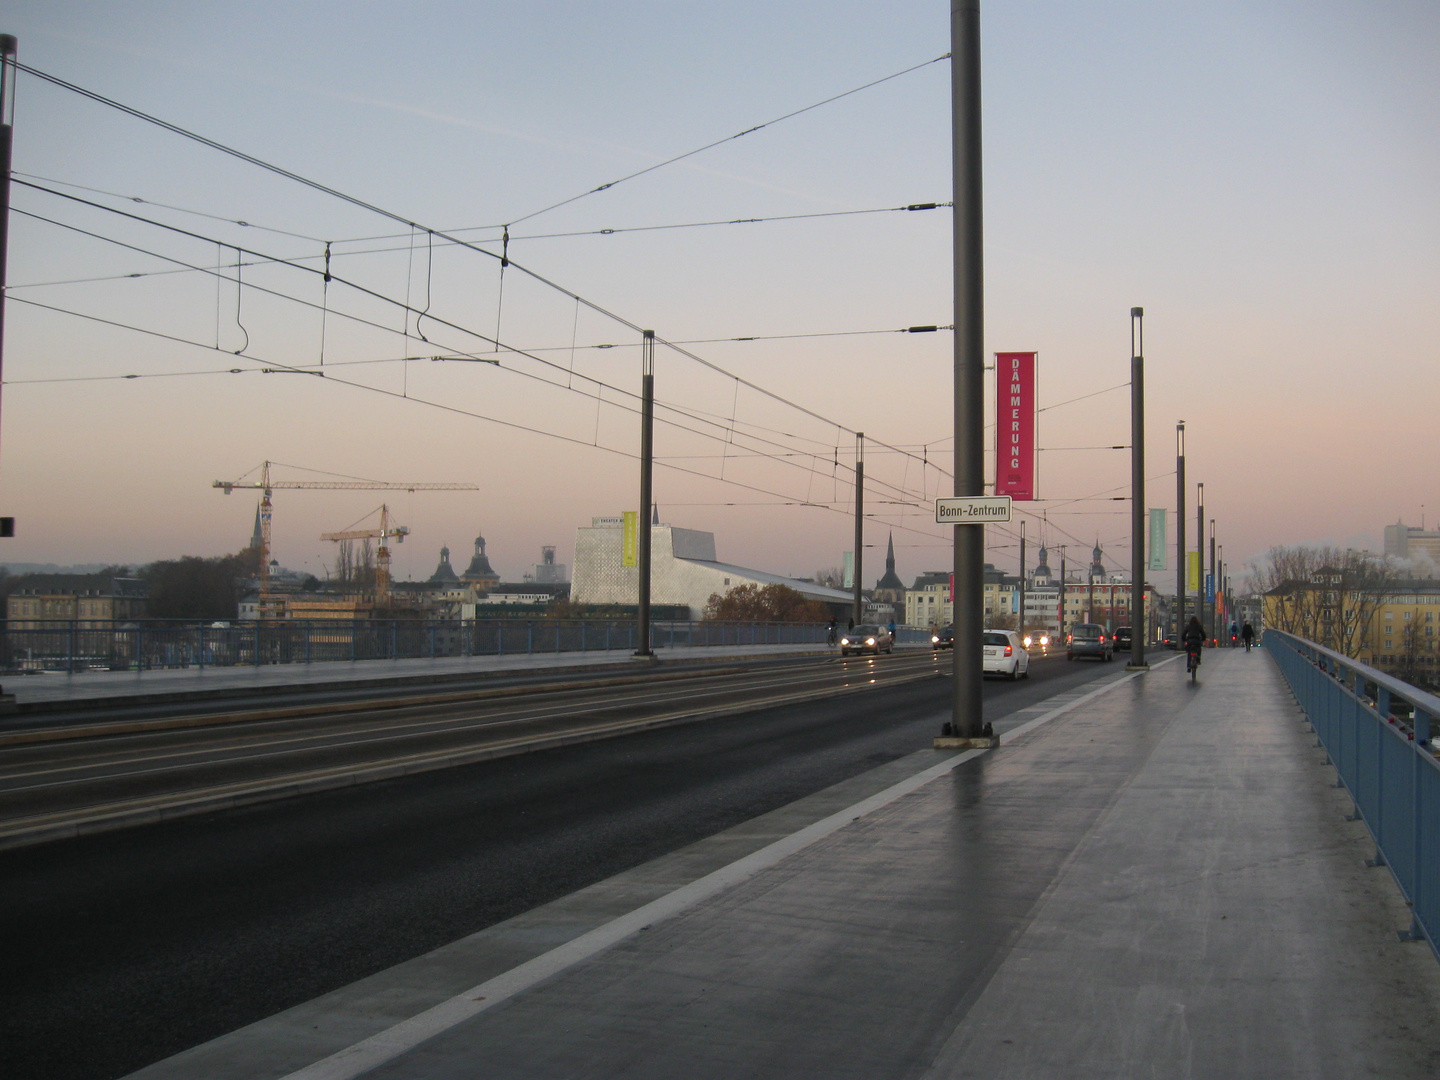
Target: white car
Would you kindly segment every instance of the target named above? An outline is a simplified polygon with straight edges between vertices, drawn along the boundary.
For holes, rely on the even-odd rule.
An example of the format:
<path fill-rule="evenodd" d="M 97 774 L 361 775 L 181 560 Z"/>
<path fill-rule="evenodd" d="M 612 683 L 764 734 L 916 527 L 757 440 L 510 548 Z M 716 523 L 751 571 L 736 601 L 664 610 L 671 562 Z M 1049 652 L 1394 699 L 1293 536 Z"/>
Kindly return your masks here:
<path fill-rule="evenodd" d="M 1013 680 L 1023 677 L 1028 678 L 1030 657 L 1017 632 L 1012 630 L 987 629 L 982 632 L 983 660 L 982 669 L 984 674 L 1001 674 Z"/>

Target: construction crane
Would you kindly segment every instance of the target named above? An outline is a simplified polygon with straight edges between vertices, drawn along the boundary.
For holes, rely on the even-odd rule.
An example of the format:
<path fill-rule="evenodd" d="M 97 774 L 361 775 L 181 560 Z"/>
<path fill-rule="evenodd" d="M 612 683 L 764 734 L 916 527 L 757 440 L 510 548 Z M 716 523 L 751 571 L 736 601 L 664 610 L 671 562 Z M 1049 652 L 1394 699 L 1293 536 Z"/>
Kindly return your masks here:
<path fill-rule="evenodd" d="M 337 542 L 360 539 L 380 539 L 376 554 L 375 570 L 376 604 L 382 608 L 388 606 L 390 598 L 390 555 L 386 540 L 393 536 L 397 544 L 402 542 L 410 530 L 405 526 L 390 526 L 388 506 L 383 504 L 379 507 L 380 519 L 379 529 L 351 530 L 322 534 L 320 539 Z"/>
<path fill-rule="evenodd" d="M 262 494 L 260 509 L 261 536 L 260 563 L 260 612 L 262 616 L 272 614 L 270 596 L 270 567 L 272 508 L 272 490 L 277 489 L 345 490 L 393 490 L 414 492 L 420 490 L 472 491 L 479 489 L 475 484 L 448 483 L 387 482 L 352 478 L 340 480 L 308 481 L 277 480 L 271 477 L 271 466 L 278 464 L 267 460 L 259 468 L 259 478 L 247 479 L 255 473 L 255 469 L 234 481 L 214 481 L 212 487 L 221 489 L 227 495 L 236 490 L 260 490 Z"/>

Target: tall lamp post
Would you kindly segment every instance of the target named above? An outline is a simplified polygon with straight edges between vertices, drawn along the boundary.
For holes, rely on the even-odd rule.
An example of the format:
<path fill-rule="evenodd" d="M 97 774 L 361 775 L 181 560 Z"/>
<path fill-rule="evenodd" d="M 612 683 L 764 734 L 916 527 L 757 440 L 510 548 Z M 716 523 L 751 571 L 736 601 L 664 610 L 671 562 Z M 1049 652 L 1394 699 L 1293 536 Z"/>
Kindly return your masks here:
<path fill-rule="evenodd" d="M 951 0 L 952 148 L 954 352 L 953 370 L 954 494 L 959 497 L 984 495 L 984 327 L 980 0 Z M 982 646 L 984 528 L 955 524 L 953 531 L 954 614 L 952 727 L 957 737 L 984 740 Z"/>
<path fill-rule="evenodd" d="M 1210 518 L 1209 557 L 1209 576 L 1207 580 L 1207 599 L 1210 604 L 1210 634 L 1212 641 L 1218 642 L 1218 614 L 1216 608 L 1217 597 L 1215 591 L 1218 585 L 1216 554 L 1216 525 L 1215 518 Z"/>
<path fill-rule="evenodd" d="M 1130 668 L 1141 669 L 1148 667 L 1144 659 L 1146 641 L 1143 616 L 1143 584 L 1145 575 L 1144 542 L 1145 516 L 1144 443 L 1143 307 L 1131 307 L 1132 356 L 1131 361 L 1132 465 L 1132 579 L 1130 608 L 1131 648 Z"/>
<path fill-rule="evenodd" d="M 1196 609 L 1203 633 L 1206 625 L 1206 617 L 1203 570 L 1205 546 L 1204 533 L 1205 512 L 1204 507 L 1204 482 L 1197 482 L 1196 550 L 1197 560 L 1200 570 L 1197 586 Z"/>
<path fill-rule="evenodd" d="M 1175 633 L 1177 648 L 1185 628 L 1186 582 L 1187 566 L 1185 532 L 1186 527 L 1185 508 L 1186 481 L 1185 472 L 1185 421 L 1177 422 L 1177 501 L 1176 534 L 1177 586 L 1175 609 Z"/>

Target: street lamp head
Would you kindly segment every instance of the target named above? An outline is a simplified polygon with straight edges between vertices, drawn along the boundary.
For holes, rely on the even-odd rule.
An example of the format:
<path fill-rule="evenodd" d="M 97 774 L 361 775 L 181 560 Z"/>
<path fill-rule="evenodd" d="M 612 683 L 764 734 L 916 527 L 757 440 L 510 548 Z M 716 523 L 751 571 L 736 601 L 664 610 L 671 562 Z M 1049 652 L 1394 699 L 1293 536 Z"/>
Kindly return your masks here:
<path fill-rule="evenodd" d="M 1131 312 L 1131 318 L 1139 318 L 1143 317 L 1143 307 L 1132 307 Z"/>

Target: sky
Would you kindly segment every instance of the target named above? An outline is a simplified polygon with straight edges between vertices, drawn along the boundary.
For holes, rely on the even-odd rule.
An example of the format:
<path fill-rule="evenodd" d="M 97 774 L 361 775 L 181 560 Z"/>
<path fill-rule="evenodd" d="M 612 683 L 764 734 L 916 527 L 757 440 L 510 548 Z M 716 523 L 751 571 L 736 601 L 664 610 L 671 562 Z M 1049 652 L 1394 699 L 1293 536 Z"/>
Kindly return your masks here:
<path fill-rule="evenodd" d="M 894 209 L 951 198 L 949 8 L 942 0 L 891 3 L 259 2 L 0 3 L 0 21 L 25 65 L 314 182 L 285 178 L 23 72 L 17 81 L 0 440 L 0 512 L 18 519 L 0 562 L 127 563 L 237 551 L 250 536 L 256 496 L 213 489 L 272 460 L 277 479 L 475 484 L 474 492 L 277 490 L 273 553 L 284 566 L 323 577 L 336 554 L 321 532 L 370 527 L 382 501 L 411 535 L 392 551 L 397 579 L 429 577 L 443 544 L 462 570 L 478 534 L 501 577 L 518 581 L 549 543 L 570 563 L 577 528 L 637 506 L 641 329 L 656 331 L 656 499 L 663 522 L 715 532 L 721 560 L 802 577 L 839 564 L 852 543 L 854 432 L 866 433 L 866 581 L 878 577 L 891 535 L 902 579 L 950 565 L 949 541 L 929 502 L 950 492 L 952 334 L 894 331 L 951 322 L 951 211 Z M 1440 382 L 1440 5 L 1424 0 L 1174 3 L 994 1 L 982 4 L 986 350 L 1039 353 L 1039 499 L 987 534 L 988 559 L 1014 571 L 1019 527 L 1080 563 L 1098 538 L 1110 565 L 1129 565 L 1129 432 L 1130 308 L 1145 308 L 1147 506 L 1175 507 L 1175 422 L 1186 421 L 1189 535 L 1197 480 L 1231 568 L 1284 543 L 1379 547 L 1385 524 L 1437 522 Z"/>

